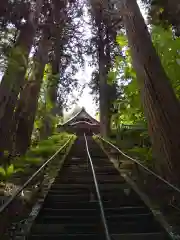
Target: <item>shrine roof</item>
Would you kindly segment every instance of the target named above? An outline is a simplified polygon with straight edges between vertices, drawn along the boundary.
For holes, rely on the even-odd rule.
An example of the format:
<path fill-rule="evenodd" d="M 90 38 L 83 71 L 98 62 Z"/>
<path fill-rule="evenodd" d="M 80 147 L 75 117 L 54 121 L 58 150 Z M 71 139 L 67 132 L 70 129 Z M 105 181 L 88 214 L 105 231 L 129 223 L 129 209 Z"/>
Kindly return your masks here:
<path fill-rule="evenodd" d="M 82 121 L 78 119 L 85 118 L 91 121 L 92 122 L 89 124 L 93 125 L 99 125 L 99 121 L 98 121 L 89 114 L 87 112 L 83 106 L 82 109 L 76 114 L 71 118 L 65 122 L 61 124 L 58 124 L 62 126 L 68 125 L 72 125 L 78 123 L 76 122 L 80 122 Z"/>

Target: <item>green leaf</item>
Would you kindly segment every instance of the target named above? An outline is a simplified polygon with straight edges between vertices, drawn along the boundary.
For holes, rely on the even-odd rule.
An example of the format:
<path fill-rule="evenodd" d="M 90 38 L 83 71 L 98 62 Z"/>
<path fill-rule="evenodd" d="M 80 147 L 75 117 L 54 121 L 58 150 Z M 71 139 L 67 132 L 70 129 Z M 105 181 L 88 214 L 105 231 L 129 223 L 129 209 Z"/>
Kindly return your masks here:
<path fill-rule="evenodd" d="M 162 9 L 161 7 L 159 10 L 159 13 L 161 13 L 161 15 L 164 11 L 163 7 Z"/>
<path fill-rule="evenodd" d="M 14 170 L 14 173 L 23 172 L 24 172 L 24 169 L 22 168 L 18 168 Z"/>
<path fill-rule="evenodd" d="M 2 167 L 0 167 L 0 175 L 5 176 L 6 176 L 6 172 L 4 168 Z"/>
<path fill-rule="evenodd" d="M 108 82 L 107 80 L 108 84 L 112 85 L 110 84 L 113 84 L 115 81 L 117 76 L 117 72 L 112 70 L 112 72 L 111 70 L 108 74 Z"/>
<path fill-rule="evenodd" d="M 14 172 L 14 165 L 12 164 L 8 166 L 6 170 L 6 174 L 9 176 L 13 174 Z"/>
<path fill-rule="evenodd" d="M 126 47 L 124 46 L 128 46 L 128 42 L 126 36 L 123 34 L 121 34 L 117 36 L 116 39 L 117 42 L 121 48 Z"/>

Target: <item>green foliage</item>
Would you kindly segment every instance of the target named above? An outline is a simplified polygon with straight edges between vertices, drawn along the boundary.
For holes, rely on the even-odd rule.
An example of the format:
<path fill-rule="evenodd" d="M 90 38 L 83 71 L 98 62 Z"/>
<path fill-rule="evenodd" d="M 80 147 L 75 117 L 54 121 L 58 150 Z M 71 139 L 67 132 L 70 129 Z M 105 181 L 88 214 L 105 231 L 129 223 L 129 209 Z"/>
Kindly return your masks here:
<path fill-rule="evenodd" d="M 32 148 L 31 150 L 27 152 L 27 156 L 30 157 L 40 157 L 44 158 L 48 157 L 48 156 L 53 154 L 56 150 L 57 149 L 56 146 L 51 146 L 51 144 L 49 149 L 48 145 L 43 146 L 39 146 L 39 144 L 36 148 Z"/>
<path fill-rule="evenodd" d="M 24 49 L 18 46 L 14 47 L 15 48 L 10 49 L 7 55 L 8 66 L 7 69 L 7 74 L 4 75 L 6 82 L 6 86 L 7 84 L 8 88 L 13 89 L 11 88 L 16 88 L 16 85 L 18 86 L 18 84 L 13 85 L 15 84 L 14 83 L 12 80 L 14 79 L 14 72 L 16 72 L 18 68 L 19 73 L 20 72 L 26 71 L 25 70 L 27 66 L 26 51 L 25 53 Z M 1 55 L 0 58 L 1 60 Z"/>
<path fill-rule="evenodd" d="M 11 164 L 5 167 L 0 167 L 0 179 L 4 181 L 7 181 L 8 179 L 9 178 L 14 174 L 18 172 L 22 172 L 25 170 L 22 168 L 17 168 L 13 165 L 15 164 Z"/>
<path fill-rule="evenodd" d="M 44 160 L 47 160 L 47 158 L 51 157 L 59 148 L 65 144 L 72 135 L 65 133 L 61 133 L 49 137 L 49 138 L 40 142 L 39 143 L 37 146 L 33 147 L 28 151 L 27 152 L 25 156 L 21 158 L 24 161 L 29 163 L 31 162 L 34 164 L 38 164 Z"/>
<path fill-rule="evenodd" d="M 162 64 L 167 74 L 170 79 L 174 89 L 178 98 L 180 98 L 180 70 L 179 72 L 180 64 L 180 54 L 179 50 L 180 42 L 180 38 L 176 38 L 173 33 L 172 28 L 165 29 L 159 26 L 153 26 L 152 31 L 152 39 L 158 53 L 161 59 Z"/>
<path fill-rule="evenodd" d="M 121 48 L 126 47 L 127 47 L 128 43 L 126 36 L 123 34 L 119 34 L 116 39 L 117 42 Z"/>
<path fill-rule="evenodd" d="M 139 122 L 145 122 L 145 119 L 141 102 L 139 89 L 136 77 L 136 74 L 132 66 L 132 61 L 126 37 L 121 33 L 117 38 L 117 42 L 121 48 L 124 54 L 124 58 L 119 58 L 115 68 L 110 74 L 111 78 L 111 81 L 118 81 L 119 86 L 122 92 L 120 98 L 115 102 L 115 106 L 118 111 L 114 117 L 113 115 L 113 122 L 116 122 L 116 126 L 119 124 L 135 124 Z M 173 32 L 171 28 L 165 29 L 159 26 L 153 26 L 151 32 L 153 43 L 159 55 L 164 68 L 171 81 L 172 84 L 178 98 L 180 97 L 180 73 L 179 69 L 180 63 L 180 55 L 179 50 L 180 42 L 180 38 L 175 38 Z"/>
<path fill-rule="evenodd" d="M 133 147 L 132 149 L 128 150 L 128 153 L 133 155 L 134 156 L 138 159 L 144 164 L 149 167 L 152 167 L 153 165 L 153 161 L 152 148 L 150 147 Z"/>
<path fill-rule="evenodd" d="M 141 102 L 141 98 L 135 71 L 132 66 L 132 60 L 130 52 L 128 46 L 127 40 L 125 36 L 121 34 L 117 37 L 117 41 L 120 47 L 123 52 L 124 57 L 118 59 L 117 63 L 115 67 L 110 74 L 110 78 L 112 82 L 117 81 L 120 89 L 121 89 L 121 95 L 114 104 L 118 111 L 113 115 L 112 120 L 112 125 L 114 129 L 118 132 L 121 144 L 125 140 L 134 144 L 129 144 L 129 148 L 132 148 L 131 152 L 149 165 L 152 160 L 152 151 L 150 141 L 147 130 L 147 125 L 142 106 Z M 151 33 L 153 43 L 160 57 L 164 69 L 170 80 L 176 94 L 179 99 L 180 97 L 180 73 L 179 69 L 180 63 L 180 54 L 179 50 L 180 42 L 180 38 L 176 38 L 171 27 L 165 29 L 160 26 L 152 26 Z M 140 132 L 137 130 L 130 130 L 121 131 L 121 124 L 130 124 L 135 126 L 139 124 L 144 125 L 145 129 Z M 137 142 L 138 138 L 140 140 Z"/>
<path fill-rule="evenodd" d="M 2 181 L 6 181 L 10 178 L 16 173 L 21 172 L 28 172 L 28 169 L 31 165 L 31 167 L 36 166 L 40 166 L 43 162 L 49 158 L 61 147 L 67 142 L 69 138 L 73 136 L 75 139 L 75 137 L 76 136 L 65 133 L 59 133 L 61 134 L 56 134 L 51 136 L 47 139 L 43 141 L 39 142 L 38 146 L 33 147 L 32 146 L 26 154 L 27 155 L 20 157 L 15 158 L 12 165 L 11 163 L 9 166 L 5 167 L 0 166 L 0 178 Z"/>

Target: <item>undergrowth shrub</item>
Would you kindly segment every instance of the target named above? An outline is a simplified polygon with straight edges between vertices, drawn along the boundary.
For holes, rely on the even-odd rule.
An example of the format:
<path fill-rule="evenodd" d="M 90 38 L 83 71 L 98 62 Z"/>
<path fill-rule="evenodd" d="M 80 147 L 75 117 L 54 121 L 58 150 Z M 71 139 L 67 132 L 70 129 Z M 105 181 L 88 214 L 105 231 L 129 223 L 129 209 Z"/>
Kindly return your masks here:
<path fill-rule="evenodd" d="M 27 152 L 24 156 L 14 158 L 12 163 L 6 166 L 0 166 L 0 181 L 4 181 L 9 179 L 10 178 L 15 174 L 19 172 L 26 172 L 30 171 L 31 168 L 31 171 L 33 167 L 36 168 L 49 158 L 61 147 L 66 143 L 71 136 L 76 137 L 73 135 L 71 135 L 65 132 L 61 132 L 63 133 L 56 134 L 51 136 L 47 139 L 40 142 L 35 146 L 32 146 Z"/>

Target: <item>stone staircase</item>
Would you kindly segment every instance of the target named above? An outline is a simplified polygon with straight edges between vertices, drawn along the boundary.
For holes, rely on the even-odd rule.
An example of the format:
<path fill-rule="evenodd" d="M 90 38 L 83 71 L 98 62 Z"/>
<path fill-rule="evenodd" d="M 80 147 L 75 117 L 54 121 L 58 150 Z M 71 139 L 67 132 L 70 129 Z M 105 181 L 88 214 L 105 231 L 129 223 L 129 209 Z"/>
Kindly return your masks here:
<path fill-rule="evenodd" d="M 102 240 L 106 239 L 104 228 L 102 223 L 100 209 L 96 194 L 92 172 L 87 156 L 85 145 L 84 137 L 78 137 L 69 154 L 62 169 L 52 185 L 39 213 L 32 226 L 31 230 L 27 239 L 30 240 L 90 240 L 95 239 Z M 88 144 L 98 183 L 108 227 L 110 233 L 111 239 L 118 240 L 140 240 L 144 239 L 149 240 L 153 240 L 170 239 L 168 235 L 165 231 L 155 219 L 152 213 L 136 193 L 130 187 L 108 159 L 107 157 L 91 137 L 88 137 Z"/>

